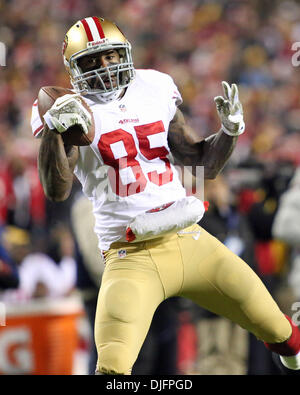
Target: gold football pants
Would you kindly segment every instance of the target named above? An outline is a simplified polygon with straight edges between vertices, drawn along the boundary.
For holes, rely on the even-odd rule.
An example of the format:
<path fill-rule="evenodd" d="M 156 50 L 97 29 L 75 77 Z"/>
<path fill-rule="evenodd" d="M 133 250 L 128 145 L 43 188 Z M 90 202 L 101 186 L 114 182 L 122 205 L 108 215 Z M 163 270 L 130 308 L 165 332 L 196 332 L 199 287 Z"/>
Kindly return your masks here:
<path fill-rule="evenodd" d="M 181 232 L 155 239 L 136 243 L 113 243 L 110 249 L 105 252 L 106 264 L 99 294 L 95 325 L 95 337 L 98 353 L 97 371 L 110 374 L 129 374 L 146 336 L 154 313 L 159 304 L 168 297 L 177 296 L 187 297 L 203 308 L 229 319 L 251 332 L 260 340 L 270 343 L 284 342 L 292 333 L 291 326 L 259 278 L 248 265 L 214 237 L 196 224 Z"/>

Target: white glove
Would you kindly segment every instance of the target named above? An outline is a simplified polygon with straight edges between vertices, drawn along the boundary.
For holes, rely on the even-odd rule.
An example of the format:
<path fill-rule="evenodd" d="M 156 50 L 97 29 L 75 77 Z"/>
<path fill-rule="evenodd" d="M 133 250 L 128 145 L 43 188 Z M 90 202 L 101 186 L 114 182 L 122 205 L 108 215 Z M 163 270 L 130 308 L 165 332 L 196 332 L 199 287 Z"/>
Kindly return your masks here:
<path fill-rule="evenodd" d="M 44 119 L 50 129 L 56 129 L 60 133 L 62 133 L 72 126 L 77 125 L 81 126 L 85 134 L 88 134 L 89 127 L 92 125 L 92 119 L 91 115 L 88 110 L 84 107 L 79 98 L 78 99 L 79 94 L 67 94 L 58 98 L 49 110 L 44 114 Z"/>
<path fill-rule="evenodd" d="M 221 121 L 222 125 L 222 130 L 227 134 L 231 136 L 237 136 L 243 133 L 245 129 L 245 124 L 243 118 L 243 108 L 238 96 L 238 89 L 236 84 L 232 84 L 230 88 L 228 83 L 222 80 L 225 100 L 222 96 L 218 96 L 214 98 L 216 105 L 217 111 Z"/>

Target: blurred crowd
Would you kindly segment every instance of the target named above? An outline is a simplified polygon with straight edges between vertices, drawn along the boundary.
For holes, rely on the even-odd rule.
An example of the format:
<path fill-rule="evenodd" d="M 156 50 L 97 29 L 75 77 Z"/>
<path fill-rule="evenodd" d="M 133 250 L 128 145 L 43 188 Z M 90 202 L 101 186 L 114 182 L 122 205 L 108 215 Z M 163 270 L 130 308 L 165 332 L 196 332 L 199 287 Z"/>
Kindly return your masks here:
<path fill-rule="evenodd" d="M 293 43 L 300 41 L 300 3 L 295 0 L 280 1 L 178 0 L 52 0 L 0 0 L 0 39 L 7 47 L 6 67 L 0 67 L 0 225 L 1 229 L 0 258 L 0 289 L 14 288 L 9 297 L 19 300 L 44 296 L 67 295 L 75 288 L 82 289 L 87 313 L 92 320 L 97 289 L 103 268 L 99 259 L 96 270 L 79 246 L 81 236 L 76 233 L 76 225 L 88 208 L 73 208 L 81 190 L 76 180 L 70 198 L 64 203 L 51 203 L 45 199 L 38 177 L 37 164 L 38 140 L 32 137 L 30 125 L 31 108 L 41 86 L 50 85 L 71 87 L 61 58 L 61 46 L 65 33 L 74 22 L 86 16 L 97 15 L 116 21 L 133 46 L 133 57 L 136 68 L 152 68 L 171 74 L 183 96 L 182 112 L 195 131 L 195 138 L 202 138 L 218 130 L 219 124 L 213 98 L 222 94 L 220 81 L 237 82 L 244 109 L 246 129 L 222 175 L 217 180 L 206 183 L 204 194 L 210 205 L 202 225 L 247 261 L 261 277 L 290 315 L 291 291 L 297 292 L 285 282 L 290 268 L 293 245 L 274 236 L 272 226 L 282 198 L 300 162 L 300 71 L 293 60 L 298 59 Z M 174 340 L 178 343 L 177 372 L 198 372 L 202 369 L 195 350 L 203 329 L 197 324 L 216 317 L 207 317 L 205 313 L 179 301 L 174 301 L 177 307 L 171 306 L 181 337 Z M 242 369 L 232 371 L 246 373 L 271 373 L 262 351 L 257 351 L 255 340 L 249 339 L 248 361 L 241 360 Z M 37 254 L 43 254 L 44 267 L 53 272 L 47 279 L 62 276 L 62 284 L 52 288 L 44 282 L 30 266 L 34 265 Z M 26 283 L 30 271 L 36 275 L 35 285 Z M 184 334 L 189 334 L 189 341 L 183 342 Z M 165 328 L 159 328 L 158 333 L 164 333 Z M 170 337 L 175 335 L 169 328 Z"/>

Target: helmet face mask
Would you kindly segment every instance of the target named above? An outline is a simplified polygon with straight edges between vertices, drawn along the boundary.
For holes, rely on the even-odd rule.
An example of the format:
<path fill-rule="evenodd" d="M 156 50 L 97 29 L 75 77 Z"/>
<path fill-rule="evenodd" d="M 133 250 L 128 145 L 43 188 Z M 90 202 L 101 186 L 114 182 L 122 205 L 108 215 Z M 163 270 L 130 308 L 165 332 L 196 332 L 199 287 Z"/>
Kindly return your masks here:
<path fill-rule="evenodd" d="M 119 46 L 102 46 L 101 51 L 97 50 L 89 51 L 87 54 L 85 50 L 83 55 L 78 53 L 72 60 L 72 56 L 70 59 L 70 63 L 73 74 L 72 83 L 75 89 L 79 93 L 89 93 L 98 94 L 112 92 L 127 87 L 134 77 L 134 72 L 133 63 L 131 58 L 130 43 Z M 98 54 L 100 58 L 102 52 L 105 52 L 111 49 L 113 49 L 121 53 L 123 51 L 124 55 L 120 57 L 120 63 L 112 63 L 106 67 L 101 67 L 88 71 L 84 71 L 78 64 L 80 59 L 87 55 Z"/>
<path fill-rule="evenodd" d="M 71 82 L 77 93 L 88 94 L 99 94 L 105 97 L 110 93 L 115 93 L 127 87 L 135 77 L 135 72 L 131 52 L 131 46 L 123 34 L 115 24 L 102 18 L 92 17 L 79 21 L 67 32 L 63 46 L 63 53 L 65 66 L 70 76 Z M 112 50 L 117 51 L 120 59 L 118 63 L 110 63 L 105 67 L 98 65 L 93 69 L 86 71 L 80 67 L 80 60 L 86 56 L 97 55 L 100 57 L 103 53 Z M 100 26 L 103 38 L 98 36 L 98 40 L 90 41 L 91 37 L 86 29 L 87 21 L 88 21 L 95 35 L 95 28 L 92 24 L 93 20 L 98 23 L 94 25 Z"/>

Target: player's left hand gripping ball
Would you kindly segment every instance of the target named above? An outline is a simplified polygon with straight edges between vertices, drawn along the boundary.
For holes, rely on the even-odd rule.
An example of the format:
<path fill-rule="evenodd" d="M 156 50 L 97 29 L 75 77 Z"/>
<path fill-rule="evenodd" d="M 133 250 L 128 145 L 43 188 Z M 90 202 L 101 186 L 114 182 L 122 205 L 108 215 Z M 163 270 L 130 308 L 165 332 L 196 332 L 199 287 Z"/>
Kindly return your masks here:
<path fill-rule="evenodd" d="M 215 97 L 214 100 L 216 104 L 217 111 L 221 121 L 222 125 L 222 130 L 227 134 L 231 136 L 237 136 L 243 133 L 245 129 L 245 125 L 243 117 L 243 110 L 241 102 L 239 100 L 238 89 L 236 84 L 229 85 L 227 82 L 223 81 L 222 84 L 224 92 L 224 97 L 220 96 Z"/>

